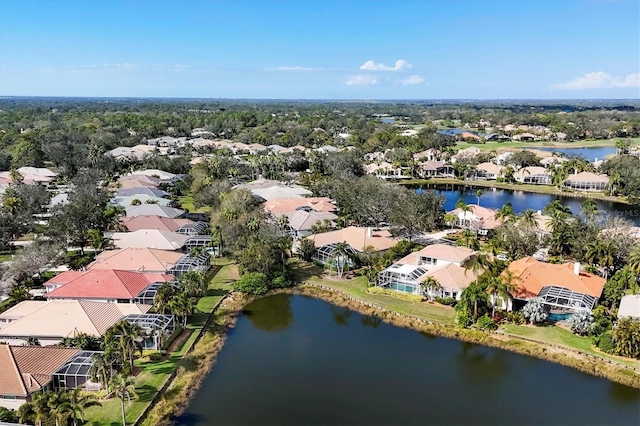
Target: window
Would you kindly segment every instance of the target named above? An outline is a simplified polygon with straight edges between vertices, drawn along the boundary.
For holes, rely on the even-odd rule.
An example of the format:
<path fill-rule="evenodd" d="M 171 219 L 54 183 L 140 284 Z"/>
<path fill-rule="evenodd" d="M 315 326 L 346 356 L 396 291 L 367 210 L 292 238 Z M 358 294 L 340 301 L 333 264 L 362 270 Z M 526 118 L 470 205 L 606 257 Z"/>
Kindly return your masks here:
<path fill-rule="evenodd" d="M 434 265 L 437 263 L 437 259 L 429 257 L 421 256 L 420 259 L 420 264 Z"/>

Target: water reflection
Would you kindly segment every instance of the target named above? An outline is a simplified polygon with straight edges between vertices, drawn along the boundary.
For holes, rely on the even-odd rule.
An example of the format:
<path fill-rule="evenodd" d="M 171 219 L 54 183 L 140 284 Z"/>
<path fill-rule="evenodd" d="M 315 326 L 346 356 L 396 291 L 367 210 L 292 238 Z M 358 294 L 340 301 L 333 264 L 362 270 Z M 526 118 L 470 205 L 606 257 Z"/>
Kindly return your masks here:
<path fill-rule="evenodd" d="M 269 332 L 274 332 L 289 328 L 293 321 L 294 317 L 291 305 L 291 295 L 284 295 L 281 297 L 265 298 L 257 300 L 251 304 L 249 309 L 244 310 L 243 313 L 251 322 L 257 328 Z"/>
<path fill-rule="evenodd" d="M 377 328 L 381 325 L 382 321 L 380 317 L 375 316 L 371 315 L 363 315 L 361 318 L 361 324 L 366 327 Z"/>
<path fill-rule="evenodd" d="M 331 311 L 333 315 L 334 322 L 339 325 L 344 326 L 348 325 L 348 320 L 351 316 L 353 312 L 347 308 L 331 306 Z"/>

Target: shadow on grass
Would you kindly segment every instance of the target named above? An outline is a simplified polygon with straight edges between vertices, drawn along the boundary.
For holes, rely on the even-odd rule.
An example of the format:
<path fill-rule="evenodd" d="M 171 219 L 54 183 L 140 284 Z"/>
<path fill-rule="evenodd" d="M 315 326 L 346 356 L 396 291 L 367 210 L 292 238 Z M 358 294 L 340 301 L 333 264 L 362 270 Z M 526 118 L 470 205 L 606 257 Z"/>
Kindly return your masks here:
<path fill-rule="evenodd" d="M 301 283 L 306 281 L 312 278 L 322 278 L 324 272 L 323 268 L 317 266 L 311 263 L 296 259 L 289 262 L 289 265 L 292 269 L 296 282 Z"/>
<path fill-rule="evenodd" d="M 143 402 L 150 402 L 158 391 L 158 389 L 150 385 L 146 384 L 138 388 L 136 388 L 136 391 L 138 395 L 138 400 L 136 401 Z"/>
<path fill-rule="evenodd" d="M 212 297 L 210 296 L 223 296 L 228 293 L 228 291 L 223 289 L 217 289 L 219 288 L 213 289 L 209 288 L 206 293 L 206 296 Z M 229 281 L 232 282 L 234 281 Z"/>

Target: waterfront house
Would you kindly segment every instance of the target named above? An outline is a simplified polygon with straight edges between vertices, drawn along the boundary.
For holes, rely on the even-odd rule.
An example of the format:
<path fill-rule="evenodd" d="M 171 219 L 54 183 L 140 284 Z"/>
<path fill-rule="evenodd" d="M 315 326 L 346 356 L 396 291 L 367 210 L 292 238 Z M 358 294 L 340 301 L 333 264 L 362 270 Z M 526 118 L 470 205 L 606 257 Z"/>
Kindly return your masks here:
<path fill-rule="evenodd" d="M 457 219 L 453 225 L 457 226 L 461 228 L 475 230 L 481 235 L 487 235 L 488 231 L 496 228 L 502 224 L 504 220 L 500 218 L 496 218 L 497 211 L 474 204 L 468 204 L 469 211 L 458 208 L 448 213 L 455 215 Z"/>
<path fill-rule="evenodd" d="M 495 180 L 502 177 L 504 172 L 504 167 L 489 162 L 485 162 L 477 165 L 475 171 L 471 172 L 469 177 L 473 179 L 491 180 Z"/>
<path fill-rule="evenodd" d="M 525 167 L 515 172 L 513 176 L 516 181 L 525 184 L 535 184 L 552 185 L 552 174 L 548 170 L 543 167 L 535 166 L 528 166 L 530 167 Z"/>
<path fill-rule="evenodd" d="M 360 253 L 369 247 L 375 252 L 382 253 L 394 246 L 399 240 L 391 235 L 389 231 L 385 230 L 374 230 L 373 228 L 350 226 L 342 229 L 311 235 L 306 238 L 314 242 L 316 249 L 313 255 L 313 260 L 325 264 L 332 260 L 337 244 L 345 242 L 348 246 L 347 251 L 353 254 Z"/>
<path fill-rule="evenodd" d="M 578 191 L 588 191 L 586 192 L 596 191 L 603 192 L 607 190 L 610 179 L 604 175 L 600 175 L 590 172 L 581 172 L 568 177 L 562 184 L 562 187 L 566 189 L 570 189 Z"/>
<path fill-rule="evenodd" d="M 18 410 L 23 404 L 32 400 L 32 395 L 45 392 L 50 390 L 55 391 L 62 389 L 73 389 L 80 386 L 85 390 L 100 390 L 100 385 L 91 381 L 89 372 L 93 364 L 92 355 L 97 352 L 87 351 L 76 348 L 67 348 L 51 346 L 22 346 L 0 345 L 0 406 L 12 410 Z"/>
<path fill-rule="evenodd" d="M 64 338 L 76 336 L 83 333 L 91 336 L 98 337 L 102 336 L 106 330 L 129 314 L 146 314 L 152 305 L 127 303 L 108 303 L 83 300 L 64 300 L 36 301 L 24 301 L 0 314 L 0 341 L 12 345 L 26 345 L 29 337 L 36 338 L 42 346 L 56 345 Z"/>
<path fill-rule="evenodd" d="M 569 314 L 574 312 L 578 309 L 593 309 L 602 293 L 605 283 L 605 279 L 581 270 L 579 263 L 552 264 L 539 261 L 532 257 L 525 257 L 511 263 L 508 268 L 517 278 L 517 288 L 512 294 L 516 307 L 522 307 L 530 297 L 541 297 L 545 305 L 550 311 L 562 314 Z"/>
<path fill-rule="evenodd" d="M 447 164 L 443 161 L 426 161 L 419 164 L 419 172 L 420 177 L 424 178 L 443 177 L 447 177 L 451 178 L 456 177 L 457 172 L 452 166 Z"/>
<path fill-rule="evenodd" d="M 412 177 L 407 175 L 403 175 L 403 168 L 395 166 L 392 164 L 384 161 L 382 162 L 369 164 L 364 166 L 364 169 L 367 174 L 372 175 L 380 179 L 389 180 L 409 179 Z"/>
<path fill-rule="evenodd" d="M 310 198 L 290 198 L 270 200 L 263 203 L 262 206 L 265 211 L 275 215 L 298 210 L 323 212 L 335 212 L 337 208 L 334 201 L 327 197 L 312 197 Z"/>
<path fill-rule="evenodd" d="M 172 275 L 152 273 L 145 273 L 117 270 L 106 270 L 94 269 L 85 271 L 66 271 L 48 280 L 44 285 L 47 291 L 46 296 L 48 300 L 86 300 L 111 303 L 135 303 L 152 305 L 158 288 L 163 284 L 173 279 Z"/>
<path fill-rule="evenodd" d="M 376 285 L 407 293 L 422 294 L 421 283 L 430 276 L 438 280 L 441 289 L 430 294 L 431 297 L 448 297 L 459 298 L 462 289 L 466 288 L 475 277 L 473 273 L 467 271 L 462 265 L 477 253 L 465 247 L 459 247 L 442 244 L 434 244 L 412 253 L 399 260 L 381 272 Z"/>

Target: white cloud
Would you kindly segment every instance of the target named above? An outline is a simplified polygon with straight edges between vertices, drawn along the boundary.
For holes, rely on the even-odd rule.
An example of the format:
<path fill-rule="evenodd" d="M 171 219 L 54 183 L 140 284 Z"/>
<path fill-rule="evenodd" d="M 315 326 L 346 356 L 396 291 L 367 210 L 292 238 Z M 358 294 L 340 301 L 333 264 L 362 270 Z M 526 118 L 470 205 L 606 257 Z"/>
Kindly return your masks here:
<path fill-rule="evenodd" d="M 282 71 L 295 72 L 316 71 L 320 71 L 324 69 L 324 68 L 305 67 L 299 66 L 278 66 L 280 67 L 268 68 L 264 68 L 264 70 L 269 71 Z"/>
<path fill-rule="evenodd" d="M 421 84 L 424 82 L 424 78 L 422 76 L 418 75 L 412 75 L 402 79 L 398 80 L 394 83 L 404 85 L 416 85 Z"/>
<path fill-rule="evenodd" d="M 614 76 L 611 75 L 602 71 L 588 73 L 565 83 L 557 84 L 551 86 L 551 90 L 577 90 L 596 89 L 621 88 L 640 87 L 640 73 L 633 73 L 624 77 Z"/>
<path fill-rule="evenodd" d="M 378 79 L 376 77 L 368 75 L 354 75 L 349 77 L 349 79 L 344 83 L 349 86 L 369 86 L 374 85 L 378 83 Z"/>
<path fill-rule="evenodd" d="M 408 63 L 406 60 L 400 59 L 396 61 L 394 66 L 388 66 L 382 63 L 376 64 L 373 60 L 369 60 L 359 67 L 361 70 L 374 71 L 401 71 L 406 70 L 412 68 L 412 64 Z"/>

